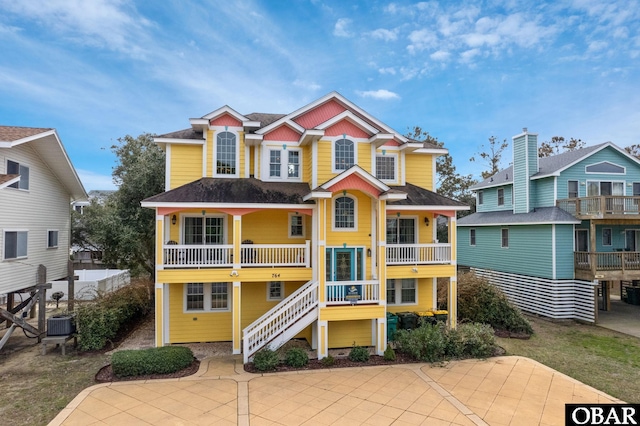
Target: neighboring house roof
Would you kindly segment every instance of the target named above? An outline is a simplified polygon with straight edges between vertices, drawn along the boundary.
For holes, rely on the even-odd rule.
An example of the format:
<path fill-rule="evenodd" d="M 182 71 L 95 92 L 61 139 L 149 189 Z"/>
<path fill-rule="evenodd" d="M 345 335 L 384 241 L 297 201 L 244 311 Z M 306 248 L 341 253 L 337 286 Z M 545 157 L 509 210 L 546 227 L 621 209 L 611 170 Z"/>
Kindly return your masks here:
<path fill-rule="evenodd" d="M 12 174 L 0 174 L 0 189 L 2 189 L 19 181 L 20 175 Z"/>
<path fill-rule="evenodd" d="M 559 175 L 559 173 L 576 163 L 593 154 L 609 146 L 638 162 L 638 160 L 610 142 L 599 144 L 563 153 L 553 156 L 539 158 L 539 163 L 538 172 L 530 178 L 533 179 L 538 179 L 550 176 Z M 513 184 L 513 166 L 509 166 L 490 177 L 470 188 L 471 190 L 475 190 L 492 187 Z"/>
<path fill-rule="evenodd" d="M 153 207 L 159 204 L 168 203 L 202 203 L 231 204 L 313 204 L 312 201 L 303 202 L 303 197 L 311 191 L 308 183 L 269 182 L 264 182 L 254 178 L 225 179 L 217 178 L 201 178 L 201 179 L 160 194 L 153 196 L 142 201 L 143 207 Z"/>
<path fill-rule="evenodd" d="M 59 138 L 55 129 L 45 128 L 35 128 L 11 126 L 4 126 L 0 125 L 0 150 L 4 148 L 9 149 L 27 143 L 35 150 L 66 189 L 74 201 L 87 199 L 87 194 Z"/>
<path fill-rule="evenodd" d="M 479 212 L 460 218 L 457 222 L 458 226 L 495 226 L 518 225 L 547 224 L 580 224 L 581 222 L 567 212 L 557 207 L 543 207 L 534 209 L 532 212 L 514 214 L 511 210 L 488 212 Z"/>
<path fill-rule="evenodd" d="M 405 185 L 399 186 L 393 186 L 390 191 L 400 191 L 407 194 L 407 198 L 403 200 L 391 200 L 387 202 L 387 206 L 435 206 L 450 207 L 455 209 L 453 210 L 469 210 L 469 206 L 461 202 L 445 197 L 434 192 L 409 183 Z"/>
<path fill-rule="evenodd" d="M 157 136 L 154 138 L 171 139 L 184 139 L 203 140 L 204 138 L 202 132 L 195 131 L 192 127 L 187 129 L 181 130 Z"/>

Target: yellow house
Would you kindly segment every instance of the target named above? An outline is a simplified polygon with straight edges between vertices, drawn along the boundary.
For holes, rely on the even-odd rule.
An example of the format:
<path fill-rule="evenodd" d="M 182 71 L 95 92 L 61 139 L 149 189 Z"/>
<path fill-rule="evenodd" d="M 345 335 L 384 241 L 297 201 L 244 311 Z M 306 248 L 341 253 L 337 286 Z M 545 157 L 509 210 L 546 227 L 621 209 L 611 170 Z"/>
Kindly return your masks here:
<path fill-rule="evenodd" d="M 380 355 L 387 346 L 387 312 L 422 311 L 437 308 L 437 278 L 448 278 L 449 325 L 455 328 L 456 306 L 456 212 L 469 207 L 435 193 L 436 158 L 448 151 L 435 145 L 408 139 L 334 91 L 289 114 L 241 114 L 226 106 L 190 122 L 190 128 L 154 138 L 166 153 L 166 192 L 144 200 L 141 206 L 156 209 L 156 346 L 190 342 L 232 341 L 233 353 L 243 353 L 245 362 L 266 345 L 275 348 L 293 338 L 305 338 L 323 359 L 331 348 L 372 345 Z M 439 243 L 436 236 L 437 217 L 447 219 L 449 243 Z"/>

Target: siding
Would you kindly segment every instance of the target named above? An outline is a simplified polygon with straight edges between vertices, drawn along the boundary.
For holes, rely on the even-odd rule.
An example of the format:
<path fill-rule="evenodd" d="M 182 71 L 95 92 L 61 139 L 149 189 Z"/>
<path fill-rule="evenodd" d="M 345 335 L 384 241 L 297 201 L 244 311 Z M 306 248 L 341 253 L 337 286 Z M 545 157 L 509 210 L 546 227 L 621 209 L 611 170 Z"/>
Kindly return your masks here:
<path fill-rule="evenodd" d="M 574 279 L 574 258 L 573 254 L 574 236 L 574 229 L 573 225 L 555 225 L 556 243 L 556 279 Z"/>
<path fill-rule="evenodd" d="M 483 204 L 477 206 L 477 212 L 498 211 L 502 211 L 513 210 L 513 196 L 512 185 L 506 185 L 502 186 L 483 189 Z M 504 189 L 504 206 L 498 206 L 498 189 Z"/>
<path fill-rule="evenodd" d="M 406 176 L 406 181 L 413 184 L 432 191 L 435 191 L 435 184 L 433 181 L 433 163 L 432 156 L 415 154 L 414 155 L 408 154 L 404 156 Z"/>
<path fill-rule="evenodd" d="M 372 320 L 356 320 L 354 321 L 330 321 L 328 324 L 328 332 L 329 348 L 351 348 L 354 344 L 360 346 L 371 346 L 372 342 Z"/>
<path fill-rule="evenodd" d="M 529 178 L 526 171 L 527 164 L 526 135 L 521 135 L 523 136 L 513 139 L 513 179 L 515 199 L 514 202 L 514 212 L 519 213 L 524 213 L 529 211 L 527 207 L 527 202 Z"/>
<path fill-rule="evenodd" d="M 29 191 L 10 188 L 0 189 L 0 204 L 2 211 L 0 218 L 0 294 L 18 290 L 34 285 L 38 265 L 43 264 L 47 269 L 47 280 L 57 280 L 67 276 L 67 262 L 69 257 L 70 219 L 70 195 L 32 148 L 27 143 L 10 149 L 0 149 L 0 173 L 5 173 L 8 159 L 29 167 Z M 4 233 L 6 229 L 28 230 L 27 259 L 4 261 Z M 48 230 L 58 230 L 58 248 L 47 249 Z"/>
<path fill-rule="evenodd" d="M 550 177 L 548 178 L 540 179 L 531 181 L 532 191 L 532 207 L 551 207 L 555 206 L 554 193 L 554 187 L 555 177 Z"/>
<path fill-rule="evenodd" d="M 551 225 L 536 225 L 534 226 L 508 226 L 509 232 L 509 248 L 501 248 L 501 227 L 475 227 L 476 233 L 476 247 L 469 246 L 469 227 L 458 227 L 458 243 L 457 247 L 458 259 L 458 264 L 478 268 L 550 278 L 552 278 Z"/>
<path fill-rule="evenodd" d="M 305 221 L 305 230 L 306 234 L 305 238 L 289 238 L 289 220 L 288 211 L 274 210 L 266 210 L 244 215 L 242 218 L 242 240 L 248 239 L 252 240 L 255 244 L 304 244 L 305 239 L 310 239 L 311 233 L 311 217 L 302 214 Z M 265 226 L 266 222 L 270 226 Z M 229 220 L 233 220 L 230 216 Z"/>
<path fill-rule="evenodd" d="M 202 178 L 202 154 L 203 156 L 202 146 L 173 144 L 171 148 L 171 164 L 170 177 L 171 189 L 173 189 Z"/>

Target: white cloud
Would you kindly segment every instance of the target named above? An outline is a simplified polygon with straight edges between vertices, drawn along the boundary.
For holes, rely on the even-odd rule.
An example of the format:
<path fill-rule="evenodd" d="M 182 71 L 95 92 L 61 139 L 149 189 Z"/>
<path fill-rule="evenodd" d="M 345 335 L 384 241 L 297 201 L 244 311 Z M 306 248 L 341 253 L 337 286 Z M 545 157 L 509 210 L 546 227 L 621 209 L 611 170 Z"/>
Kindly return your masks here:
<path fill-rule="evenodd" d="M 448 61 L 451 55 L 449 52 L 441 50 L 440 50 L 436 52 L 435 52 L 430 55 L 430 58 L 435 61 L 442 62 Z"/>
<path fill-rule="evenodd" d="M 393 92 L 383 89 L 373 91 L 357 91 L 356 93 L 360 96 L 364 98 L 371 98 L 381 100 L 389 100 L 400 99 L 399 95 Z"/>
<path fill-rule="evenodd" d="M 436 34 L 432 31 L 428 29 L 422 29 L 411 32 L 408 38 L 409 38 L 411 44 L 406 47 L 410 54 L 414 54 L 424 50 L 435 46 L 438 40 Z"/>
<path fill-rule="evenodd" d="M 474 58 L 481 54 L 481 53 L 480 49 L 475 48 L 475 49 L 466 50 L 460 54 L 461 62 L 469 64 L 473 62 Z"/>
<path fill-rule="evenodd" d="M 608 47 L 608 43 L 604 41 L 600 41 L 599 40 L 595 41 L 589 42 L 588 49 L 591 52 L 596 52 L 604 50 Z"/>
<path fill-rule="evenodd" d="M 389 30 L 381 28 L 373 31 L 368 34 L 370 34 L 372 38 L 387 41 L 393 41 L 397 40 L 397 30 Z"/>
<path fill-rule="evenodd" d="M 395 75 L 396 73 L 396 72 L 395 68 L 391 67 L 386 67 L 388 68 L 380 68 L 378 69 L 379 73 L 384 75 L 388 74 L 391 75 Z"/>
<path fill-rule="evenodd" d="M 341 18 L 335 23 L 333 34 L 338 37 L 351 37 L 352 33 L 349 31 L 350 25 L 351 27 L 352 20 L 348 18 Z"/>

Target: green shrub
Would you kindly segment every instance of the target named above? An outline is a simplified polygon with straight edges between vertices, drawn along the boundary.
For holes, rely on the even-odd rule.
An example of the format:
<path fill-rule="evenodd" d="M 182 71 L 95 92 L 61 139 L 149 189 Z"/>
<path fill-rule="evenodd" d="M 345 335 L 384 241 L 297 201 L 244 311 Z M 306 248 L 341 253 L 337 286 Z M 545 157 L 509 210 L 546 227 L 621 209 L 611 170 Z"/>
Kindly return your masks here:
<path fill-rule="evenodd" d="M 112 293 L 100 294 L 92 302 L 80 304 L 77 308 L 75 320 L 79 339 L 79 349 L 85 351 L 102 349 L 127 325 L 147 315 L 153 308 L 149 287 L 149 281 L 142 280 L 120 288 Z"/>
<path fill-rule="evenodd" d="M 502 291 L 487 280 L 479 277 L 472 273 L 459 275 L 457 284 L 458 294 L 458 319 L 472 322 L 487 324 L 495 329 L 529 335 L 533 334 L 533 330 L 530 324 L 517 307 L 513 305 Z"/>
<path fill-rule="evenodd" d="M 321 359 L 322 364 L 326 367 L 330 367 L 334 365 L 335 363 L 335 359 L 332 355 L 328 355 L 328 356 Z"/>
<path fill-rule="evenodd" d="M 445 328 L 442 322 L 434 325 L 426 324 L 413 330 L 399 330 L 396 334 L 396 343 L 397 349 L 411 356 L 417 360 L 429 362 L 434 362 L 444 359 L 446 352 L 447 344 L 445 334 Z"/>
<path fill-rule="evenodd" d="M 457 329 L 450 329 L 446 330 L 445 349 L 445 356 L 448 358 L 460 358 L 464 356 L 465 352 L 465 346 L 464 337 L 460 330 L 460 324 Z"/>
<path fill-rule="evenodd" d="M 194 359 L 193 352 L 187 347 L 171 346 L 139 350 L 124 350 L 116 352 L 112 355 L 111 363 L 114 374 L 119 377 L 136 376 L 155 374 L 163 374 L 172 373 L 184 369 L 193 363 Z"/>
<path fill-rule="evenodd" d="M 285 355 L 285 364 L 295 368 L 299 368 L 303 367 L 308 364 L 309 360 L 308 354 L 304 349 L 300 348 L 295 348 L 295 347 L 288 350 Z"/>
<path fill-rule="evenodd" d="M 348 356 L 349 360 L 356 362 L 366 362 L 369 360 L 370 356 L 368 349 L 360 346 L 356 346 L 354 341 L 354 344 Z"/>
<path fill-rule="evenodd" d="M 493 354 L 496 347 L 495 342 L 495 333 L 491 326 L 486 324 L 474 323 L 466 323 L 458 325 L 458 334 L 462 336 L 462 340 L 464 344 L 464 355 L 476 358 L 485 358 L 490 356 Z"/>
<path fill-rule="evenodd" d="M 280 362 L 277 352 L 267 348 L 261 350 L 255 354 L 253 362 L 255 367 L 258 371 L 272 371 L 276 369 Z"/>
<path fill-rule="evenodd" d="M 396 355 L 394 349 L 389 345 L 387 345 L 387 347 L 384 352 L 383 357 L 385 360 L 390 361 L 395 361 L 396 359 Z"/>

